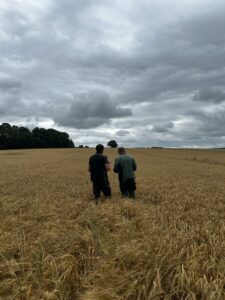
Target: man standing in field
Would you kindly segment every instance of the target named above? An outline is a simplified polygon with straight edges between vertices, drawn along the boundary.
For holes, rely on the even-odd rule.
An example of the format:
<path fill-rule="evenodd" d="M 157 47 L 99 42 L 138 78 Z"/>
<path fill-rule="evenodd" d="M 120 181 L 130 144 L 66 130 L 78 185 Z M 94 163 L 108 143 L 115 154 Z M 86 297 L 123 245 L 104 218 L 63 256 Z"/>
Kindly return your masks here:
<path fill-rule="evenodd" d="M 135 198 L 135 194 L 136 186 L 135 180 L 134 171 L 136 171 L 137 167 L 135 160 L 133 157 L 127 154 L 125 148 L 121 147 L 119 149 L 118 147 L 118 152 L 119 156 L 116 158 L 114 166 L 114 172 L 119 174 L 118 175 L 119 182 L 120 188 L 120 190 L 123 196 L 131 198 Z"/>
<path fill-rule="evenodd" d="M 95 198 L 96 204 L 97 204 L 100 197 L 101 190 L 105 196 L 105 198 L 111 197 L 111 188 L 109 183 L 108 176 L 107 172 L 110 171 L 110 167 L 109 162 L 107 156 L 103 155 L 104 150 L 104 146 L 102 144 L 98 144 L 96 147 L 96 154 L 92 155 L 89 160 L 89 170 L 93 184 L 93 193 Z"/>

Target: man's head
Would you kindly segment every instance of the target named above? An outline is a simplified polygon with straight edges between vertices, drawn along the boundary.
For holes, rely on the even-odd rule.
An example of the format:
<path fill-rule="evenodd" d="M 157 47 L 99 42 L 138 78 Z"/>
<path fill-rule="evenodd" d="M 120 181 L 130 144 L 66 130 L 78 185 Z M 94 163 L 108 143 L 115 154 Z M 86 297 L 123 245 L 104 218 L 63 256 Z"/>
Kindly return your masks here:
<path fill-rule="evenodd" d="M 102 154 L 104 150 L 104 146 L 102 144 L 98 144 L 97 146 L 96 144 L 96 152 Z"/>
<path fill-rule="evenodd" d="M 126 151 L 124 147 L 119 147 L 118 150 L 119 155 L 126 154 Z"/>

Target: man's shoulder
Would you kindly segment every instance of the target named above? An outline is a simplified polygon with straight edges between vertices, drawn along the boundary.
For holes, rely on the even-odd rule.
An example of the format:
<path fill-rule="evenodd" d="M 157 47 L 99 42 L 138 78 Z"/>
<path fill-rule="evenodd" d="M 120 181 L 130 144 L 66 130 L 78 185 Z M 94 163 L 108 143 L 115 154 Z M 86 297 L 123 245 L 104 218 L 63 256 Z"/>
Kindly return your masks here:
<path fill-rule="evenodd" d="M 119 158 L 119 159 L 124 160 L 134 160 L 133 156 L 132 156 L 128 154 L 123 154 L 125 155 L 121 155 Z"/>
<path fill-rule="evenodd" d="M 89 161 L 90 161 L 94 160 L 98 158 L 98 155 L 96 154 L 94 154 L 90 156 Z"/>
<path fill-rule="evenodd" d="M 89 157 L 90 160 L 95 157 L 96 154 L 94 154 Z"/>
<path fill-rule="evenodd" d="M 134 160 L 136 159 L 131 155 L 127 155 L 129 156 L 129 159 Z"/>
<path fill-rule="evenodd" d="M 93 160 L 107 160 L 107 156 L 101 155 L 103 154 L 96 153 L 92 155 L 89 159 L 90 161 Z"/>

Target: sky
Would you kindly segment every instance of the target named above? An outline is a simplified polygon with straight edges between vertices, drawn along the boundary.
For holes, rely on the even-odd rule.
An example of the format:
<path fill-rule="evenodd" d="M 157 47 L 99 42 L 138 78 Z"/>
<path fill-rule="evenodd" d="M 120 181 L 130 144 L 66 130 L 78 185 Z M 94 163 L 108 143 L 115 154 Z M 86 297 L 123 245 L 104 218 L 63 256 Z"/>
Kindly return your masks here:
<path fill-rule="evenodd" d="M 225 0 L 57 0 L 0 0 L 0 124 L 4 122 L 31 128 L 37 127 L 52 128 L 68 132 L 76 145 L 82 144 L 92 146 L 101 143 L 105 144 L 112 139 L 116 140 L 120 146 L 131 147 L 225 147 Z"/>

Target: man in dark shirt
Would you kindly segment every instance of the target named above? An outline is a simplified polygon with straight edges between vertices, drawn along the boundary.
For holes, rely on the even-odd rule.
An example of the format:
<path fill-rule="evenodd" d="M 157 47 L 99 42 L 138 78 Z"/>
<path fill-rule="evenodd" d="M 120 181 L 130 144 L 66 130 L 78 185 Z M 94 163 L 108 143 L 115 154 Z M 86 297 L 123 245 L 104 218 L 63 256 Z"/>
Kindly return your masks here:
<path fill-rule="evenodd" d="M 89 170 L 93 184 L 93 193 L 95 197 L 96 203 L 98 203 L 98 200 L 100 197 L 101 190 L 102 191 L 106 198 L 111 196 L 111 188 L 109 183 L 108 176 L 107 172 L 110 171 L 109 161 L 108 160 L 107 156 L 103 155 L 104 150 L 104 146 L 100 144 L 99 143 L 96 147 L 96 154 L 92 155 L 89 160 Z"/>
<path fill-rule="evenodd" d="M 118 147 L 118 152 L 119 156 L 116 158 L 114 166 L 114 173 L 118 173 L 118 177 L 120 185 L 120 189 L 123 196 L 131 198 L 135 198 L 135 194 L 136 186 L 134 173 L 137 169 L 137 165 L 135 159 L 131 156 L 127 154 L 126 153 L 125 148 L 121 147 L 119 149 Z"/>

